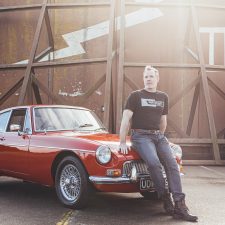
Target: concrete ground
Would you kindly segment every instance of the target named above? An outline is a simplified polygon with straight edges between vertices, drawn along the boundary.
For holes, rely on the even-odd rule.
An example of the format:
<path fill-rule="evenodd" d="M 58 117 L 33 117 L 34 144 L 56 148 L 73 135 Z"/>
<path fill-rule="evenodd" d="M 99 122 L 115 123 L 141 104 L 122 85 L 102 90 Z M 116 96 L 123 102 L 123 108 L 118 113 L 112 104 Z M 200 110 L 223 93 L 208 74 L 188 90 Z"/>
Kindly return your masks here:
<path fill-rule="evenodd" d="M 145 200 L 139 193 L 129 194 L 107 193 L 99 193 L 95 194 L 90 198 L 89 205 L 84 211 L 72 210 L 65 208 L 58 202 L 54 190 L 37 185 L 23 182 L 19 180 L 4 177 L 0 177 L 0 225 L 46 225 L 50 224 L 63 225 L 125 225 L 160 225 L 188 225 L 193 223 L 184 221 L 176 220 L 164 213 L 161 202 Z M 185 175 L 182 178 L 183 190 L 186 194 L 187 198 L 186 202 L 191 212 L 199 216 L 199 221 L 194 224 L 205 225 L 225 225 L 225 167 L 191 166 L 184 166 Z"/>

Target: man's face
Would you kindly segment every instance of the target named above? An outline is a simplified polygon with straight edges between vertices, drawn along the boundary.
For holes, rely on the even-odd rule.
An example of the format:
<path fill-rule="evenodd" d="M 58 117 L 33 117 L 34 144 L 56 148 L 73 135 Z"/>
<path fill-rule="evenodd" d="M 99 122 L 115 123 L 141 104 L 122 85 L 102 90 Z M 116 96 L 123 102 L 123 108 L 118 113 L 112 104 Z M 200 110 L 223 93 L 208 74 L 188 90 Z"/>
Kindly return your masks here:
<path fill-rule="evenodd" d="M 157 87 L 157 83 L 158 85 L 159 78 L 155 71 L 153 70 L 148 70 L 150 71 L 145 71 L 143 75 L 143 77 L 145 89 L 155 90 Z"/>

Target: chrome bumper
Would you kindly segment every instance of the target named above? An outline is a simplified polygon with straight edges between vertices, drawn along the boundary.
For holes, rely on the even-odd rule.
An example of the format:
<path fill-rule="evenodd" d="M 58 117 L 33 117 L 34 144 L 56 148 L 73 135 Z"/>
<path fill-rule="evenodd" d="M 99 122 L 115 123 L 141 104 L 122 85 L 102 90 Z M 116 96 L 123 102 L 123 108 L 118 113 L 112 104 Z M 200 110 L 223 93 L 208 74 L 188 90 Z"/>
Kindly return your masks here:
<path fill-rule="evenodd" d="M 144 178 L 150 177 L 149 174 L 141 174 L 137 172 L 136 166 L 133 166 L 131 170 L 131 172 L 129 177 L 125 176 L 117 177 L 110 177 L 94 176 L 90 176 L 89 179 L 92 183 L 97 184 L 118 184 L 133 183 L 137 183 L 140 179 L 146 177 Z"/>
<path fill-rule="evenodd" d="M 97 184 L 122 184 L 135 183 L 139 182 L 140 178 L 148 178 L 151 176 L 147 175 L 145 175 L 141 174 L 143 175 L 138 175 L 135 177 L 110 177 L 94 176 L 90 176 L 89 179 L 92 183 Z"/>
<path fill-rule="evenodd" d="M 114 177 L 116 178 L 110 177 L 106 177 L 94 176 L 90 176 L 89 179 L 92 183 L 97 184 L 121 184 L 130 183 L 134 183 L 134 180 L 133 182 L 130 178 L 124 177 Z"/>

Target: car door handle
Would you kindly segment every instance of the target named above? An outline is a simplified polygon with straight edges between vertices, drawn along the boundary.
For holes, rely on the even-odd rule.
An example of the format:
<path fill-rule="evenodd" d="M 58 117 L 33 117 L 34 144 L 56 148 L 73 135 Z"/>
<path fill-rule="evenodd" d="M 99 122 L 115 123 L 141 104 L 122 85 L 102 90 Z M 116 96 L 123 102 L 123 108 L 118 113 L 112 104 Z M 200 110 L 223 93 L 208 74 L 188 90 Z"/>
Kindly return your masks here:
<path fill-rule="evenodd" d="M 5 139 L 6 138 L 2 137 L 1 136 L 0 141 L 4 141 Z"/>

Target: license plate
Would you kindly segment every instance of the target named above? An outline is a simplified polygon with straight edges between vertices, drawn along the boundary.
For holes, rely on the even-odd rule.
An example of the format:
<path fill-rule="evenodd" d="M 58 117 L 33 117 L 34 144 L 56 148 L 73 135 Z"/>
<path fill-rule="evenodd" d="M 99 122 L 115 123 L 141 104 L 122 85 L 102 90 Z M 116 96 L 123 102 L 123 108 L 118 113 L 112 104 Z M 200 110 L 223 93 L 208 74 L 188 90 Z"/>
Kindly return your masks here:
<path fill-rule="evenodd" d="M 154 187 L 154 185 L 151 179 L 147 178 L 141 178 L 140 181 L 140 190 L 148 190 Z"/>

